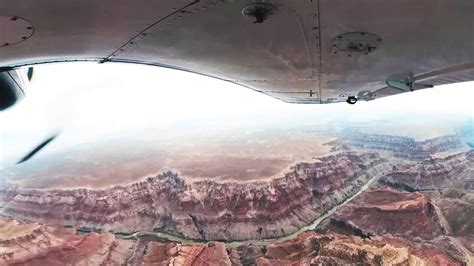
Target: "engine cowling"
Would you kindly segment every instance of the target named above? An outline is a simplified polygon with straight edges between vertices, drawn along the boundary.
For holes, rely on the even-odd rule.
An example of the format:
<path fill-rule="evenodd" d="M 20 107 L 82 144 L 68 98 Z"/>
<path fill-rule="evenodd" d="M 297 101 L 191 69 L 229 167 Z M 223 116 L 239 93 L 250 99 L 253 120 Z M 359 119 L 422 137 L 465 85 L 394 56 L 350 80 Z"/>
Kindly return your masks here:
<path fill-rule="evenodd" d="M 19 101 L 25 97 L 28 86 L 33 73 L 33 68 L 28 69 L 10 69 L 0 69 L 0 111 L 3 111 L 19 102 Z"/>

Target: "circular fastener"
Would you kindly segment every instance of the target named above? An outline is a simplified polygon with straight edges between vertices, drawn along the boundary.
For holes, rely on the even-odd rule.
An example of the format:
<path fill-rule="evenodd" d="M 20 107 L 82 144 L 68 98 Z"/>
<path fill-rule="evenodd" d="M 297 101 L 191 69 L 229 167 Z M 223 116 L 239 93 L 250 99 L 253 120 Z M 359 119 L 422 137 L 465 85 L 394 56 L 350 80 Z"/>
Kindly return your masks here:
<path fill-rule="evenodd" d="M 241 12 L 243 16 L 248 17 L 252 17 L 255 19 L 254 23 L 262 23 L 266 20 L 267 20 L 269 16 L 273 15 L 277 12 L 277 8 L 273 5 L 265 3 L 253 3 L 255 4 L 251 4 L 244 7 Z"/>
<path fill-rule="evenodd" d="M 348 103 L 352 105 L 356 103 L 358 99 L 354 96 L 349 96 L 346 101 Z"/>
<path fill-rule="evenodd" d="M 11 46 L 27 40 L 34 34 L 34 29 L 31 23 L 17 16 L 0 16 L 0 47 Z"/>

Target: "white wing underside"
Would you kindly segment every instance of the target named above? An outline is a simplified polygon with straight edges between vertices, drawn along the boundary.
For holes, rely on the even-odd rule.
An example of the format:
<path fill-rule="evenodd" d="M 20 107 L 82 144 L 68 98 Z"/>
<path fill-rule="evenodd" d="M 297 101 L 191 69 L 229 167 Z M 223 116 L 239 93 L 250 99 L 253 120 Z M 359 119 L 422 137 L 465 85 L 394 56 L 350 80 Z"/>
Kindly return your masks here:
<path fill-rule="evenodd" d="M 43 63 L 68 61 L 127 62 L 169 67 L 210 76 L 238 84 L 288 102 L 297 103 L 329 103 L 345 101 L 349 96 L 371 95 L 368 100 L 405 92 L 386 86 L 387 80 L 407 78 L 410 74 L 415 82 L 436 85 L 474 80 L 474 0 L 402 0 L 392 1 L 370 0 L 327 0 L 247 1 L 225 0 L 220 1 L 166 0 L 127 0 L 75 1 L 53 0 L 31 1 L 22 0 L 14 1 L 0 0 L 0 67 L 13 67 Z M 263 23 L 254 23 L 255 17 L 242 15 L 243 8 L 264 2 L 274 10 Z M 340 47 L 354 42 L 364 46 L 370 36 L 378 36 L 380 40 L 374 40 L 370 51 L 344 50 Z"/>

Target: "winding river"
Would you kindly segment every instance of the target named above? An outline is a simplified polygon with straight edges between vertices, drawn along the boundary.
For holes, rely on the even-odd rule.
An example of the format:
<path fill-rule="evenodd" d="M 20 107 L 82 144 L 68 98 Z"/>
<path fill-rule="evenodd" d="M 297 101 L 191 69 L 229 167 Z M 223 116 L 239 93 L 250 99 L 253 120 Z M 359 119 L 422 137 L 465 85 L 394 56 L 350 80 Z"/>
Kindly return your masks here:
<path fill-rule="evenodd" d="M 367 181 L 355 194 L 342 201 L 340 204 L 336 205 L 327 211 L 325 213 L 310 224 L 300 229 L 292 234 L 276 238 L 272 238 L 259 240 L 248 240 L 224 242 L 228 247 L 234 247 L 251 244 L 256 245 L 266 245 L 277 242 L 289 240 L 297 238 L 299 234 L 310 230 L 314 230 L 320 223 L 332 215 L 340 208 L 350 202 L 370 187 L 370 185 L 384 174 L 384 169 L 387 169 L 389 163 L 384 163 L 376 167 L 374 176 Z M 149 236 L 169 240 L 167 241 L 179 242 L 185 244 L 199 244 L 210 242 L 205 240 L 197 240 L 187 239 L 164 233 L 149 231 L 140 231 L 132 234 L 115 233 L 116 237 L 123 239 L 135 239 L 139 237 L 144 237 Z"/>

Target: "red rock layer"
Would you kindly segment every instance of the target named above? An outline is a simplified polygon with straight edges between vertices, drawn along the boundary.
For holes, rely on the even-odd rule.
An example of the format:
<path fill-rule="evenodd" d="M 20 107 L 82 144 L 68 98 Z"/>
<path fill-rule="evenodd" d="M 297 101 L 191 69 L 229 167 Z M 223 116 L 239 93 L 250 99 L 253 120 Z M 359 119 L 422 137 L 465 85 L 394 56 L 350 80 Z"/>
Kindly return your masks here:
<path fill-rule="evenodd" d="M 75 235 L 75 229 L 43 225 L 36 223 L 23 222 L 0 216 L 0 265 L 20 264 L 23 265 L 78 265 L 123 264 L 134 242 L 115 239 L 114 235 L 108 233 L 102 234 L 92 233 L 84 235 Z"/>
<path fill-rule="evenodd" d="M 184 245 L 176 243 L 169 243 L 149 242 L 144 256 L 142 265 L 168 265 L 172 264 L 179 265 L 231 265 L 231 261 L 225 246 L 223 243 L 216 242 L 212 242 L 208 244 L 204 244 Z"/>
<path fill-rule="evenodd" d="M 214 242 L 207 244 L 186 244 L 149 242 L 143 261 L 143 265 L 168 265 L 172 263 L 179 265 L 318 265 L 322 264 L 341 265 L 355 264 L 378 265 L 400 265 L 419 264 L 453 265 L 460 264 L 435 247 L 425 244 L 414 245 L 405 240 L 391 237 L 378 237 L 372 240 L 363 240 L 359 238 L 332 233 L 320 234 L 311 231 L 302 234 L 296 239 L 276 243 L 265 246 L 246 245 L 237 247 L 225 247 L 222 243 Z"/>
<path fill-rule="evenodd" d="M 470 236 L 474 239 L 474 191 L 470 190 L 465 191 L 463 190 L 454 190 L 450 189 L 442 191 L 442 193 L 436 197 L 435 202 L 442 212 L 448 224 L 447 227 L 449 228 L 450 234 L 461 237 Z M 474 251 L 474 242 L 468 245 L 472 251 Z"/>
<path fill-rule="evenodd" d="M 265 257 L 261 257 L 256 260 L 257 265 L 329 265 L 343 265 L 354 264 L 377 265 L 420 265 L 424 264 L 445 265 L 451 265 L 460 264 L 441 251 L 431 245 L 421 244 L 414 245 L 407 241 L 392 237 L 377 237 L 371 240 L 364 240 L 360 238 L 352 236 L 345 236 L 333 233 L 323 234 L 318 234 L 314 232 L 306 232 L 294 240 L 271 244 L 266 247 L 267 251 Z"/>
<path fill-rule="evenodd" d="M 440 224 L 434 208 L 429 198 L 418 192 L 414 193 L 398 191 L 393 189 L 386 188 L 367 191 L 356 199 L 339 210 L 335 215 L 331 217 L 331 225 L 348 230 L 361 236 L 368 237 L 371 235 L 379 235 L 390 234 L 407 237 L 410 239 L 417 237 L 431 239 L 444 233 L 443 229 Z"/>
<path fill-rule="evenodd" d="M 369 149 L 384 150 L 392 152 L 394 156 L 407 159 L 415 159 L 417 160 L 429 158 L 430 155 L 435 153 L 460 149 L 463 147 L 460 137 L 457 135 L 448 135 L 422 141 L 417 141 L 413 138 L 381 134 L 370 134 L 354 131 L 356 132 L 347 132 L 342 135 L 342 139 L 344 143 L 352 146 Z"/>
<path fill-rule="evenodd" d="M 410 191 L 422 190 L 435 190 L 447 188 L 470 189 L 474 189 L 474 152 L 467 152 L 442 158 L 426 160 L 412 165 L 399 166 L 391 173 L 385 176 L 382 180 L 387 184 L 402 189 Z"/>
<path fill-rule="evenodd" d="M 369 240 L 332 233 L 321 234 L 310 231 L 299 235 L 296 239 L 279 242 L 265 246 L 247 244 L 236 247 L 227 247 L 221 242 L 212 242 L 205 244 L 184 244 L 173 242 L 160 242 L 142 237 L 137 240 L 120 240 L 108 233 L 89 233 L 81 235 L 75 235 L 74 229 L 28 222 L 22 222 L 0 217 L 0 265 L 20 264 L 25 265 L 117 265 L 121 264 L 134 265 L 298 265 L 321 264 L 343 265 L 352 264 L 393 265 L 424 264 L 453 265 L 458 263 L 435 247 L 425 244 L 413 244 L 408 241 L 392 237 L 379 237 Z"/>
<path fill-rule="evenodd" d="M 234 240 L 272 238 L 292 233 L 319 217 L 322 213 L 356 192 L 368 179 L 387 168 L 379 156 L 373 153 L 359 154 L 347 152 L 322 158 L 313 163 L 300 163 L 294 166 L 290 172 L 279 178 L 267 182 L 233 183 L 218 183 L 210 181 L 186 182 L 181 178 L 170 172 L 149 178 L 145 181 L 101 190 L 78 189 L 70 190 L 30 190 L 14 188 L 7 185 L 0 187 L 0 204 L 4 206 L 3 212 L 10 215 L 83 227 L 100 228 L 104 231 L 110 230 L 128 232 L 153 229 L 194 239 L 221 240 Z"/>

